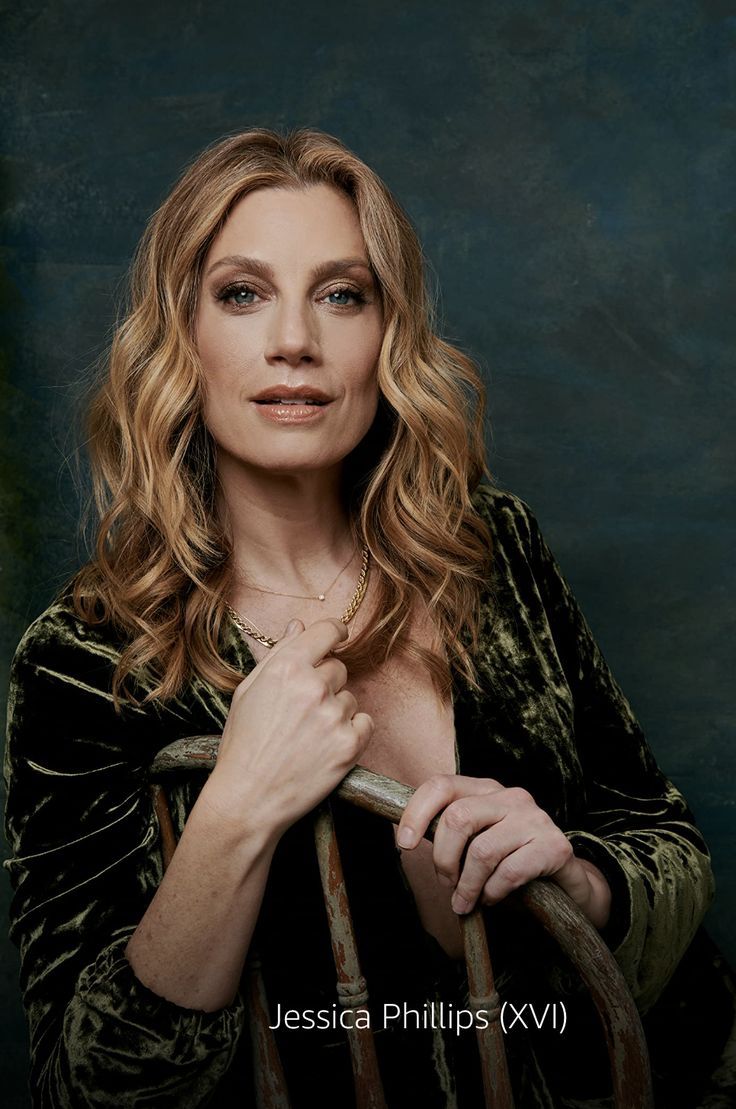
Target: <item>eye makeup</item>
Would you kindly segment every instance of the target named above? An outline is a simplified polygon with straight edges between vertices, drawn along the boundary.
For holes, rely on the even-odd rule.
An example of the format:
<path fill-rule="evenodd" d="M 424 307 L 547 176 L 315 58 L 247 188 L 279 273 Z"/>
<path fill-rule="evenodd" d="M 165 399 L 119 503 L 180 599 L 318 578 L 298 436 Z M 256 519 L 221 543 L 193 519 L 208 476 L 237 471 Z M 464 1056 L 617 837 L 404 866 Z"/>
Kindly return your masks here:
<path fill-rule="evenodd" d="M 229 310 L 237 313 L 247 310 L 253 306 L 255 302 L 236 301 L 237 296 L 245 297 L 251 295 L 260 296 L 257 289 L 245 281 L 234 281 L 228 283 L 215 291 L 214 295 L 216 300 L 222 303 Z M 361 307 L 369 302 L 364 289 L 344 284 L 328 290 L 322 296 L 322 301 L 331 296 L 342 297 L 348 297 L 352 298 L 352 303 L 338 304 L 334 302 L 328 302 L 329 306 L 341 311 L 354 310 Z"/>

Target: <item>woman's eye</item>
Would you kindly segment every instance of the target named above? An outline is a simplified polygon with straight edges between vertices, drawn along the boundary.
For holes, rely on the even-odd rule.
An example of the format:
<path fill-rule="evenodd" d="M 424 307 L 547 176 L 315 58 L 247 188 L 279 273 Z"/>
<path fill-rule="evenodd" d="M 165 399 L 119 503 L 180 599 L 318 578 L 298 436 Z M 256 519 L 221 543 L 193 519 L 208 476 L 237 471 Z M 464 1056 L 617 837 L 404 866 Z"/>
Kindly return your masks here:
<path fill-rule="evenodd" d="M 245 285 L 238 285 L 236 286 L 229 286 L 222 290 L 218 295 L 218 299 L 231 304 L 235 307 L 243 307 L 248 306 L 254 302 L 245 298 L 256 295 L 254 291 Z"/>
<path fill-rule="evenodd" d="M 238 309 L 251 306 L 254 302 L 248 298 L 258 295 L 248 285 L 242 284 L 233 284 L 226 286 L 216 293 L 216 299 L 232 309 Z"/>
<path fill-rule="evenodd" d="M 342 288 L 340 289 L 336 289 L 327 294 L 328 297 L 338 297 L 343 298 L 348 297 L 352 297 L 355 303 L 364 303 L 365 299 L 360 292 L 351 288 Z M 339 304 L 333 301 L 332 303 L 339 307 L 345 306 L 345 307 L 349 306 L 343 299 Z"/>

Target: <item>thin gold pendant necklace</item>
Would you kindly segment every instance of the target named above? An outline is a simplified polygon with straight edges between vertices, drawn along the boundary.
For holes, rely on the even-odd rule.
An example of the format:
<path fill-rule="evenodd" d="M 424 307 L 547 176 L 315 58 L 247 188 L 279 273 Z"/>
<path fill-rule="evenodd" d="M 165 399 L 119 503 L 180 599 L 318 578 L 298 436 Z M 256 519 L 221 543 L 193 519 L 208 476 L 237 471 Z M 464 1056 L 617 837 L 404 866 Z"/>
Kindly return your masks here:
<path fill-rule="evenodd" d="M 356 548 L 354 548 L 349 559 L 330 584 L 323 592 L 316 595 L 296 595 L 256 586 L 249 582 L 245 581 L 240 583 L 246 585 L 255 591 L 274 595 L 285 596 L 301 599 L 319 600 L 323 602 L 326 598 L 326 594 L 330 591 L 352 560 L 354 556 Z"/>
<path fill-rule="evenodd" d="M 347 607 L 340 618 L 345 625 L 353 617 L 363 599 L 367 585 L 367 576 L 369 560 L 368 544 L 364 544 L 362 550 L 362 565 L 356 589 Z M 253 638 L 270 648 L 274 646 L 277 641 L 267 635 L 252 622 L 247 620 L 226 601 L 226 606 L 233 620 L 240 632 Z M 314 596 L 300 598 L 324 600 L 325 594 Z M 271 590 L 258 590 L 285 596 L 300 596 L 288 594 L 279 594 Z M 328 593 L 335 581 L 327 588 Z"/>

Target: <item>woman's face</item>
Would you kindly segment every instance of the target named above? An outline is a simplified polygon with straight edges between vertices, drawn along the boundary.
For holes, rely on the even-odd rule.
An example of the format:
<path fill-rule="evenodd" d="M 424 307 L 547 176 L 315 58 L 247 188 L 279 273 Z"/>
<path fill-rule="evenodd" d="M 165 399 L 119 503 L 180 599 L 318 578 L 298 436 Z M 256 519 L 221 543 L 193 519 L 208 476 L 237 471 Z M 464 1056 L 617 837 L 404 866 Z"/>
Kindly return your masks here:
<path fill-rule="evenodd" d="M 327 184 L 292 190 L 274 187 L 261 187 L 239 200 L 205 258 L 196 316 L 196 340 L 206 383 L 205 420 L 221 455 L 270 471 L 291 472 L 336 466 L 361 441 L 373 422 L 378 402 L 376 369 L 383 333 L 382 310 L 355 208 L 349 198 Z M 319 405 L 265 403 L 253 399 L 265 391 L 272 391 L 271 400 L 300 400 L 309 388 L 327 401 Z"/>

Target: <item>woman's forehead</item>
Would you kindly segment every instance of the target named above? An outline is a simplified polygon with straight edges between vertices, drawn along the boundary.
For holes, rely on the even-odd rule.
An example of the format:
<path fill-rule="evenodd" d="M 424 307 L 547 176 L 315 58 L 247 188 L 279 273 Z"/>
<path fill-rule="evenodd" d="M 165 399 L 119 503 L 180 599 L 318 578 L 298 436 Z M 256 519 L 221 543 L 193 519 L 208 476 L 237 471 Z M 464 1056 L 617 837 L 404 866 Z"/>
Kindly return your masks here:
<path fill-rule="evenodd" d="M 240 198 L 233 207 L 212 246 L 211 251 L 262 256 L 264 261 L 271 261 L 265 250 L 289 247 L 307 249 L 312 253 L 322 244 L 318 252 L 328 258 L 337 246 L 342 253 L 352 253 L 366 259 L 365 246 L 356 208 L 350 198 L 333 187 L 322 183 L 297 189 L 270 186 L 258 188 Z"/>

